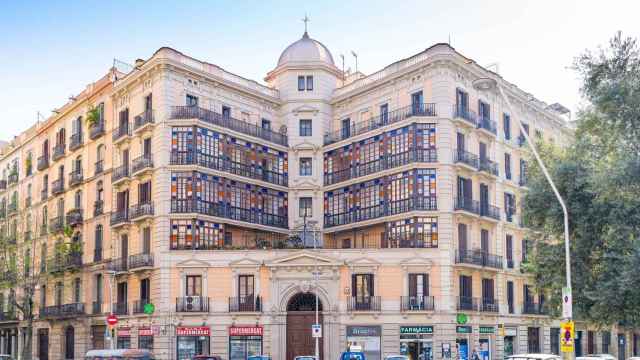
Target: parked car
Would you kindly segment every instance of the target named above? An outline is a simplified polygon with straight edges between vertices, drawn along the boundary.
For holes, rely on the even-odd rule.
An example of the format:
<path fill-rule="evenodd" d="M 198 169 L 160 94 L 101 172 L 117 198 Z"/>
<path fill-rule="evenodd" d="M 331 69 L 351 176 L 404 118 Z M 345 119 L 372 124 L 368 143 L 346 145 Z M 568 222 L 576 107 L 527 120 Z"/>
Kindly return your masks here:
<path fill-rule="evenodd" d="M 614 356 L 609 354 L 589 354 L 588 357 L 593 357 L 606 360 L 616 360 L 618 359 Z"/>
<path fill-rule="evenodd" d="M 250 356 L 246 359 L 249 360 L 272 360 L 272 359 L 270 355 L 253 355 L 255 356 Z"/>
<path fill-rule="evenodd" d="M 316 357 L 313 355 L 306 355 L 304 356 L 297 356 L 293 359 L 296 360 L 316 360 Z"/>
<path fill-rule="evenodd" d="M 220 356 L 216 355 L 197 355 L 193 357 L 192 360 L 222 360 L 222 358 Z"/>
<path fill-rule="evenodd" d="M 339 360 L 366 360 L 365 356 L 363 352 L 343 352 L 340 357 Z"/>
<path fill-rule="evenodd" d="M 103 349 L 101 350 L 91 350 L 87 352 L 85 356 L 85 360 L 101 360 L 106 359 L 110 360 L 114 359 L 121 360 L 119 359 L 128 360 L 154 360 L 155 358 L 152 352 L 148 350 L 144 349 Z"/>
<path fill-rule="evenodd" d="M 560 356 L 553 354 L 542 354 L 533 353 L 529 354 L 523 354 L 513 355 L 508 357 L 509 360 L 560 360 L 561 358 Z"/>
<path fill-rule="evenodd" d="M 15 359 L 11 356 L 13 355 L 4 354 L 0 354 L 0 360 L 13 360 Z"/>
<path fill-rule="evenodd" d="M 409 360 L 409 357 L 405 355 L 388 355 L 384 357 L 384 360 Z"/>

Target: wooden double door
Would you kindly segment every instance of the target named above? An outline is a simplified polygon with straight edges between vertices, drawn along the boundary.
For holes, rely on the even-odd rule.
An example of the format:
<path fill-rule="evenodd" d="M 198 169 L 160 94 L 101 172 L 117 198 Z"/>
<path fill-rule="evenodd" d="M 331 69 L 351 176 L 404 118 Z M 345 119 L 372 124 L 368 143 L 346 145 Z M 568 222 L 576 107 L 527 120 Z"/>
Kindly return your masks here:
<path fill-rule="evenodd" d="M 296 356 L 309 355 L 313 356 L 315 353 L 315 340 L 312 336 L 312 326 L 315 322 L 315 311 L 290 311 L 287 313 L 286 338 L 286 360 L 293 360 Z M 322 338 L 319 339 L 320 360 L 323 360 L 323 345 Z M 323 324 L 322 312 L 319 315 L 319 323 Z"/>

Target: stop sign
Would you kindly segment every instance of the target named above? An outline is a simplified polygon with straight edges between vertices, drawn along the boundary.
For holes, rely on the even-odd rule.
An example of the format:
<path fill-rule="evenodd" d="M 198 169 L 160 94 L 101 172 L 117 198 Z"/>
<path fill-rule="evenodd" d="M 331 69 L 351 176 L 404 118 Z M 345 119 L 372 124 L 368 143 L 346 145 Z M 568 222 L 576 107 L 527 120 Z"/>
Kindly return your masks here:
<path fill-rule="evenodd" d="M 118 319 L 114 314 L 110 314 L 107 318 L 106 320 L 109 325 L 113 326 L 117 324 L 118 320 Z"/>

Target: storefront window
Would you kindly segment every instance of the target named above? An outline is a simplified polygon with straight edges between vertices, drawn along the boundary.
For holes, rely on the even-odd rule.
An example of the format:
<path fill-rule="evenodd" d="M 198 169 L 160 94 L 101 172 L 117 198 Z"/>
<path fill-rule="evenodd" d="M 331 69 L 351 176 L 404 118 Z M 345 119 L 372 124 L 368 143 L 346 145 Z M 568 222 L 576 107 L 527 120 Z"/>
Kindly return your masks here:
<path fill-rule="evenodd" d="M 152 350 L 153 348 L 153 334 L 152 329 L 151 329 L 147 327 L 145 328 L 139 328 L 138 331 L 138 348 L 141 349 L 147 349 Z"/>
<path fill-rule="evenodd" d="M 402 326 L 400 329 L 400 354 L 407 356 L 411 360 L 433 360 L 433 326 Z"/>
<path fill-rule="evenodd" d="M 210 343 L 209 339 L 210 335 L 210 331 L 209 327 L 176 327 L 177 343 L 177 360 L 190 360 L 196 355 L 209 355 L 210 347 Z"/>
<path fill-rule="evenodd" d="M 116 333 L 117 337 L 117 348 L 120 349 L 127 349 L 131 348 L 131 330 L 128 328 L 119 328 Z"/>
<path fill-rule="evenodd" d="M 381 326 L 347 326 L 347 348 L 351 348 L 352 346 L 361 348 L 364 353 L 367 360 L 381 360 L 381 343 L 380 339 L 381 333 Z"/>
<path fill-rule="evenodd" d="M 259 326 L 241 326 L 237 327 L 229 327 L 229 360 L 242 360 L 246 359 L 250 356 L 262 354 L 262 342 L 263 328 Z"/>

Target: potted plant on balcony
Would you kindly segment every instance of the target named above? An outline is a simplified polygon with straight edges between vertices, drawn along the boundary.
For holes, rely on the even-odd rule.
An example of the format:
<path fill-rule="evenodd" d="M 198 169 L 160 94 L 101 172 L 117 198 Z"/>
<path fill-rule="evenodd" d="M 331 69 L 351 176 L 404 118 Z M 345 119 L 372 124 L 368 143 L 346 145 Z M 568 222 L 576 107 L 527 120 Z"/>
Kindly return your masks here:
<path fill-rule="evenodd" d="M 97 125 L 99 121 L 100 117 L 100 109 L 92 105 L 90 105 L 88 110 L 86 114 L 86 121 L 88 125 L 92 127 Z"/>

